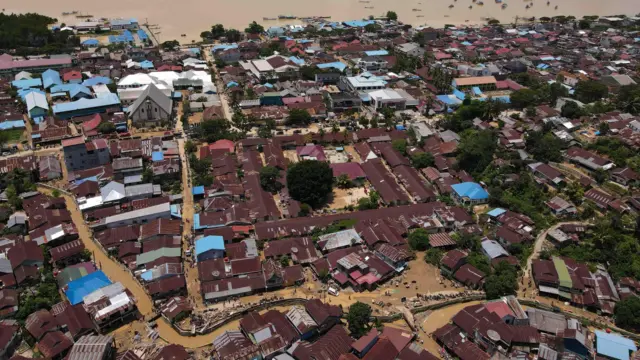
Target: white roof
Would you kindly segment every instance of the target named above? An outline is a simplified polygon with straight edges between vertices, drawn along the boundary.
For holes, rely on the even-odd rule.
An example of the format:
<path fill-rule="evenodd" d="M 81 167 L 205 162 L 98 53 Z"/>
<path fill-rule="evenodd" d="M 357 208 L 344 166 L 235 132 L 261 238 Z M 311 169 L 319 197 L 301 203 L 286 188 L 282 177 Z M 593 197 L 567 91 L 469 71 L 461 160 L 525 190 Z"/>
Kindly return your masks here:
<path fill-rule="evenodd" d="M 97 207 L 103 204 L 103 199 L 101 195 L 99 195 L 94 197 L 88 198 L 86 198 L 84 202 L 78 206 L 80 211 L 84 211 L 92 208 Z"/>
<path fill-rule="evenodd" d="M 110 304 L 104 308 L 100 309 L 97 313 L 98 317 L 101 317 L 113 311 L 130 303 L 131 301 L 127 293 L 123 292 L 110 299 Z"/>
<path fill-rule="evenodd" d="M 145 85 L 141 87 L 131 88 L 117 89 L 118 95 L 122 101 L 134 101 L 146 90 L 149 85 Z M 172 88 L 170 88 L 166 85 L 161 83 L 157 83 L 159 84 L 154 84 L 162 93 L 168 97 L 170 97 L 172 92 Z"/>
<path fill-rule="evenodd" d="M 390 100 L 403 100 L 404 98 L 403 96 L 396 91 L 392 89 L 380 89 L 382 90 L 378 90 L 370 92 L 369 94 L 371 98 L 374 98 L 379 101 Z"/>
<path fill-rule="evenodd" d="M 263 72 L 272 71 L 274 70 L 272 66 L 265 60 L 256 60 L 252 61 L 252 62 L 254 66 L 255 66 L 258 71 Z"/>
<path fill-rule="evenodd" d="M 28 110 L 31 111 L 33 108 L 38 107 L 43 109 L 47 109 L 49 108 L 46 97 L 45 95 L 39 92 L 35 91 L 32 91 L 26 95 L 25 98 L 25 102 L 26 100 Z"/>
<path fill-rule="evenodd" d="M 92 85 L 92 89 L 96 96 L 97 97 L 105 96 L 111 93 L 111 92 L 107 86 L 108 85 L 102 84 Z"/>
<path fill-rule="evenodd" d="M 123 184 L 113 181 L 112 181 L 100 189 L 103 201 L 103 202 L 107 202 L 116 201 L 125 198 L 125 188 Z"/>

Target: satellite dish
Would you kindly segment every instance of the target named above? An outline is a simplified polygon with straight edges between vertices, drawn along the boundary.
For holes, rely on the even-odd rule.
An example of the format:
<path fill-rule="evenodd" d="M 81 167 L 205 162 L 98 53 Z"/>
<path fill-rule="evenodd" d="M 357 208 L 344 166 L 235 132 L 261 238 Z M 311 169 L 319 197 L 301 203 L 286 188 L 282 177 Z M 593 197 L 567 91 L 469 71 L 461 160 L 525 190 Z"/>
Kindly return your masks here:
<path fill-rule="evenodd" d="M 220 274 L 220 272 L 216 270 L 212 272 L 212 274 L 214 277 L 218 277 Z"/>
<path fill-rule="evenodd" d="M 501 341 L 500 340 L 501 338 L 499 334 L 495 330 L 491 330 L 491 329 L 487 331 L 487 334 L 488 338 L 495 342 Z"/>
<path fill-rule="evenodd" d="M 292 247 L 291 250 L 292 253 L 297 253 L 298 251 L 297 247 Z"/>

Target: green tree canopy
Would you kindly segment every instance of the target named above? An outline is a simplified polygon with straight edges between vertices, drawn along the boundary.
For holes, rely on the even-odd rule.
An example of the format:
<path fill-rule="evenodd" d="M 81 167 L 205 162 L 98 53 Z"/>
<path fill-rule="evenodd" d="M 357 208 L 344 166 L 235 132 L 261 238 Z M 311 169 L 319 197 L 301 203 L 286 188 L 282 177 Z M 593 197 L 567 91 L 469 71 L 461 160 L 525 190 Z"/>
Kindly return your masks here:
<path fill-rule="evenodd" d="M 463 133 L 458 147 L 458 154 L 457 158 L 459 168 L 476 175 L 482 172 L 491 162 L 497 147 L 497 140 L 495 134 L 490 130 L 468 130 Z"/>
<path fill-rule="evenodd" d="M 217 39 L 225 35 L 226 30 L 222 24 L 216 24 L 214 25 L 213 25 L 210 32 L 212 36 L 213 39 Z"/>
<path fill-rule="evenodd" d="M 350 306 L 347 315 L 346 319 L 348 323 L 348 328 L 351 336 L 357 339 L 363 336 L 367 333 L 370 328 L 370 323 L 372 312 L 370 305 L 359 301 Z"/>
<path fill-rule="evenodd" d="M 287 123 L 290 125 L 307 125 L 311 122 L 312 118 L 308 111 L 304 109 L 291 109 L 289 113 L 289 115 L 287 119 Z"/>
<path fill-rule="evenodd" d="M 521 110 L 526 108 L 530 106 L 535 106 L 539 104 L 539 97 L 536 91 L 532 89 L 528 88 L 524 88 L 519 90 L 518 90 L 511 93 L 510 98 L 511 105 L 516 108 Z"/>
<path fill-rule="evenodd" d="M 440 263 L 444 253 L 443 251 L 437 248 L 431 248 L 426 251 L 424 258 L 425 262 L 432 265 L 436 266 L 440 266 Z"/>
<path fill-rule="evenodd" d="M 249 24 L 249 25 L 245 30 L 246 33 L 253 34 L 261 34 L 265 32 L 265 30 L 263 26 L 259 24 L 255 21 Z"/>
<path fill-rule="evenodd" d="M 583 111 L 577 103 L 573 101 L 568 101 L 562 106 L 561 111 L 561 116 L 571 119 L 579 118 L 580 117 L 584 115 Z"/>
<path fill-rule="evenodd" d="M 628 296 L 616 304 L 614 311 L 615 323 L 618 327 L 636 332 L 640 331 L 640 298 L 636 296 Z"/>
<path fill-rule="evenodd" d="M 586 81 L 581 81 L 576 85 L 575 90 L 575 95 L 578 100 L 584 103 L 590 103 L 599 100 L 608 96 L 608 87 L 604 84 L 597 81 L 591 80 Z"/>
<path fill-rule="evenodd" d="M 289 167 L 287 171 L 287 187 L 292 198 L 301 202 L 309 205 L 314 208 L 321 206 L 332 192 L 333 176 L 332 170 L 326 162 L 311 160 L 303 160 Z"/>
<path fill-rule="evenodd" d="M 484 288 L 487 298 L 488 299 L 497 299 L 503 296 L 511 295 L 515 295 L 518 286 L 517 279 L 517 273 L 514 267 L 503 261 L 497 264 L 495 268 L 494 273 L 490 275 L 485 279 Z"/>
<path fill-rule="evenodd" d="M 534 131 L 528 133 L 526 137 L 526 149 L 536 160 L 544 162 L 560 162 L 562 159 L 561 151 L 564 143 L 550 132 L 546 133 L 542 131 Z"/>
<path fill-rule="evenodd" d="M 636 115 L 640 113 L 640 85 L 630 85 L 621 87 L 616 99 L 616 104 L 617 108 L 630 113 Z"/>
<path fill-rule="evenodd" d="M 166 41 L 161 44 L 161 48 L 164 50 L 172 50 L 180 46 L 179 42 L 176 40 L 168 40 L 170 41 Z"/>
<path fill-rule="evenodd" d="M 228 29 L 224 34 L 224 36 L 227 40 L 229 42 L 237 42 L 241 40 L 242 40 L 242 36 L 241 32 L 235 29 Z"/>
<path fill-rule="evenodd" d="M 407 142 L 405 139 L 396 139 L 392 141 L 392 147 L 399 152 L 404 155 L 406 154 Z"/>
<path fill-rule="evenodd" d="M 116 128 L 114 124 L 110 122 L 103 122 L 99 124 L 97 130 L 101 133 L 105 134 L 109 134 L 115 132 L 116 130 Z"/>
<path fill-rule="evenodd" d="M 411 249 L 418 251 L 426 251 L 429 247 L 429 235 L 424 228 L 418 228 L 409 234 L 408 239 L 408 243 Z"/>
<path fill-rule="evenodd" d="M 282 188 L 282 184 L 278 180 L 280 176 L 280 171 L 278 168 L 271 166 L 266 166 L 261 168 L 260 173 L 260 181 L 261 185 L 264 190 L 272 193 L 276 193 Z"/>
<path fill-rule="evenodd" d="M 434 158 L 433 154 L 426 152 L 422 152 L 416 154 L 411 157 L 411 161 L 414 167 L 418 169 L 429 167 L 434 165 Z"/>
<path fill-rule="evenodd" d="M 197 146 L 193 141 L 189 140 L 187 140 L 184 145 L 185 151 L 190 154 L 191 153 L 195 153 L 197 150 Z"/>
<path fill-rule="evenodd" d="M 396 21 L 398 20 L 398 16 L 396 12 L 394 11 L 387 11 L 386 15 L 387 19 L 392 21 Z"/>

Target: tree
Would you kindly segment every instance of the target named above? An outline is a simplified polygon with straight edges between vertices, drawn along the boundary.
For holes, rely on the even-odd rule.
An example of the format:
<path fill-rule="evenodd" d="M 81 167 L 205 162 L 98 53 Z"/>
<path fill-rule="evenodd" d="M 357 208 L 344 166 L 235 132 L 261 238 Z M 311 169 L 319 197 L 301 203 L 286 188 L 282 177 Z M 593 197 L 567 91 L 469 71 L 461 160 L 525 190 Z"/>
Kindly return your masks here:
<path fill-rule="evenodd" d="M 418 169 L 429 167 L 434 165 L 434 158 L 433 154 L 426 152 L 422 152 L 416 154 L 411 157 L 411 161 L 414 167 Z"/>
<path fill-rule="evenodd" d="M 534 131 L 528 133 L 526 137 L 526 149 L 536 160 L 544 162 L 560 162 L 562 159 L 561 151 L 563 146 L 563 141 L 554 136 L 551 132 L 545 133 L 542 131 Z"/>
<path fill-rule="evenodd" d="M 365 116 L 361 116 L 358 121 L 358 122 L 363 128 L 367 128 L 369 124 L 370 123 L 368 118 Z"/>
<path fill-rule="evenodd" d="M 266 126 L 260 126 L 258 130 L 258 137 L 263 138 L 271 138 L 272 136 L 272 130 L 270 129 Z"/>
<path fill-rule="evenodd" d="M 441 250 L 437 248 L 431 248 L 426 251 L 424 258 L 425 262 L 434 266 L 439 267 L 440 265 L 441 260 L 444 254 L 445 253 Z"/>
<path fill-rule="evenodd" d="M 558 99 L 562 97 L 568 97 L 569 95 L 567 88 L 558 82 L 555 82 L 550 85 L 549 86 L 549 99 L 552 106 L 555 106 Z"/>
<path fill-rule="evenodd" d="M 203 41 L 207 41 L 213 38 L 213 36 L 211 32 L 209 31 L 204 31 L 200 33 L 200 36 Z"/>
<path fill-rule="evenodd" d="M 188 154 L 195 153 L 197 150 L 197 146 L 193 141 L 189 140 L 187 140 L 184 145 L 185 150 Z"/>
<path fill-rule="evenodd" d="M 591 25 L 591 22 L 583 19 L 579 21 L 578 26 L 581 30 L 590 29 Z"/>
<path fill-rule="evenodd" d="M 396 21 L 398 20 L 398 16 L 396 12 L 392 11 L 387 11 L 386 16 L 387 19 L 391 21 Z"/>
<path fill-rule="evenodd" d="M 250 129 L 251 125 L 248 120 L 247 116 L 242 112 L 238 110 L 237 109 L 232 116 L 232 120 L 236 127 L 242 130 L 242 131 L 246 131 Z"/>
<path fill-rule="evenodd" d="M 568 101 L 562 106 L 561 111 L 561 116 L 571 119 L 578 118 L 583 115 L 583 111 L 577 103 L 573 101 Z"/>
<path fill-rule="evenodd" d="M 614 311 L 615 323 L 618 327 L 636 332 L 640 331 L 640 298 L 636 296 L 628 296 L 616 304 Z"/>
<path fill-rule="evenodd" d="M 491 25 L 499 25 L 500 23 L 500 21 L 496 19 L 492 19 L 488 21 L 488 24 Z"/>
<path fill-rule="evenodd" d="M 377 24 L 373 23 L 374 24 L 367 24 L 364 28 L 366 32 L 369 32 L 374 33 L 381 29 L 381 26 Z"/>
<path fill-rule="evenodd" d="M 599 100 L 608 96 L 608 87 L 604 84 L 597 81 L 591 80 L 586 81 L 581 81 L 576 85 L 575 90 L 575 95 L 578 100 L 584 103 L 590 103 Z"/>
<path fill-rule="evenodd" d="M 278 168 L 271 166 L 266 166 L 261 168 L 260 173 L 260 182 L 263 189 L 268 192 L 275 193 L 282 189 L 282 184 L 278 180 L 280 176 L 280 171 Z"/>
<path fill-rule="evenodd" d="M 511 295 L 515 295 L 516 291 L 518 287 L 516 270 L 506 262 L 503 261 L 498 263 L 493 274 L 492 274 L 485 279 L 484 288 L 487 298 L 488 299 L 497 299 L 503 296 Z"/>
<path fill-rule="evenodd" d="M 584 195 L 584 189 L 578 182 L 574 181 L 572 181 L 564 188 L 564 192 L 569 198 L 572 202 L 578 204 L 583 201 L 582 200 Z"/>
<path fill-rule="evenodd" d="M 534 106 L 538 105 L 539 99 L 538 95 L 535 90 L 528 88 L 524 88 L 513 92 L 510 96 L 510 101 L 512 106 L 518 109 L 524 109 L 530 106 Z"/>
<path fill-rule="evenodd" d="M 617 108 L 630 113 L 636 115 L 640 113 L 640 85 L 630 85 L 621 87 L 616 99 L 615 103 Z"/>
<path fill-rule="evenodd" d="M 417 251 L 426 251 L 429 247 L 429 235 L 424 228 L 418 228 L 409 234 L 408 239 L 408 243 L 410 248 Z"/>
<path fill-rule="evenodd" d="M 467 171 L 473 174 L 477 174 L 482 173 L 487 166 L 491 163 L 497 144 L 495 134 L 490 130 L 483 130 L 479 131 L 473 130 L 468 130 L 463 133 L 458 147 L 458 154 L 457 158 L 459 168 Z"/>
<path fill-rule="evenodd" d="M 239 30 L 233 29 L 229 29 L 225 32 L 224 37 L 230 42 L 237 42 L 241 40 L 242 39 L 242 35 Z"/>
<path fill-rule="evenodd" d="M 287 171 L 287 187 L 292 198 L 301 202 L 309 205 L 314 208 L 321 206 L 332 192 L 333 176 L 332 170 L 326 162 L 311 160 L 303 160 L 289 167 Z"/>
<path fill-rule="evenodd" d="M 61 194 L 59 190 L 58 189 L 54 189 L 52 192 L 52 196 L 55 198 L 59 198 Z"/>
<path fill-rule="evenodd" d="M 486 274 L 490 274 L 491 269 L 490 264 L 486 256 L 479 252 L 473 252 L 468 255 L 466 262 L 475 267 L 486 275 Z"/>
<path fill-rule="evenodd" d="M 358 204 L 357 209 L 360 211 L 366 210 L 377 209 L 379 206 L 379 195 L 376 191 L 372 191 L 369 193 L 369 197 L 361 198 L 358 200 Z"/>
<path fill-rule="evenodd" d="M 116 131 L 116 128 L 114 124 L 110 122 L 103 122 L 99 124 L 97 129 L 100 133 L 104 134 L 108 134 L 112 133 Z"/>
<path fill-rule="evenodd" d="M 176 40 L 169 40 L 171 41 L 166 41 L 161 44 L 161 48 L 166 51 L 173 50 L 178 47 L 179 47 L 180 43 Z"/>
<path fill-rule="evenodd" d="M 221 24 L 215 24 L 217 25 L 213 25 L 210 32 L 213 39 L 217 39 L 225 35 L 225 31 L 226 33 L 224 26 Z"/>
<path fill-rule="evenodd" d="M 253 34 L 261 34 L 265 32 L 265 30 L 263 26 L 259 24 L 255 21 L 249 24 L 249 25 L 245 30 L 246 33 Z"/>
<path fill-rule="evenodd" d="M 345 189 L 353 187 L 353 182 L 352 182 L 347 174 L 340 174 L 336 179 L 336 185 L 338 188 Z"/>
<path fill-rule="evenodd" d="M 610 127 L 608 122 L 604 121 L 599 125 L 599 135 L 602 136 L 606 135 L 609 133 Z"/>
<path fill-rule="evenodd" d="M 406 154 L 407 142 L 405 139 L 397 139 L 392 141 L 392 147 L 403 155 Z"/>
<path fill-rule="evenodd" d="M 600 168 L 594 172 L 594 178 L 598 184 L 602 184 L 608 180 L 609 178 L 609 173 L 605 170 Z"/>
<path fill-rule="evenodd" d="M 290 259 L 289 256 L 285 255 L 279 259 L 279 261 L 281 266 L 284 267 L 288 267 L 290 263 Z"/>
<path fill-rule="evenodd" d="M 289 115 L 287 119 L 287 123 L 290 125 L 308 125 L 311 121 L 312 120 L 311 116 L 307 110 L 303 109 L 292 109 L 289 111 Z"/>
<path fill-rule="evenodd" d="M 346 319 L 348 323 L 348 328 L 351 336 L 357 339 L 363 336 L 367 333 L 370 328 L 370 322 L 372 313 L 372 309 L 368 304 L 358 301 L 350 306 L 348 312 Z"/>

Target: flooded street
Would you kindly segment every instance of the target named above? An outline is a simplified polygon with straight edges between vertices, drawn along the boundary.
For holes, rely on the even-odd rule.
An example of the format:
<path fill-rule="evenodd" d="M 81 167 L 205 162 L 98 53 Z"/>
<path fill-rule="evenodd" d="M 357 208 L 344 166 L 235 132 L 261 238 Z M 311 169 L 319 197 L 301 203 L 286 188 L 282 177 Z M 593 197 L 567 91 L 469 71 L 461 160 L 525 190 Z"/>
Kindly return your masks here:
<path fill-rule="evenodd" d="M 331 20 L 341 21 L 365 18 L 370 15 L 379 16 L 390 10 L 396 11 L 401 21 L 414 25 L 426 24 L 441 27 L 445 24 L 461 25 L 467 20 L 471 23 L 481 22 L 482 18 L 493 17 L 505 22 L 513 22 L 516 16 L 523 17 L 536 17 L 562 15 L 573 15 L 577 17 L 589 15 L 637 14 L 640 10 L 640 3 L 636 0 L 551 0 L 548 7 L 545 1 L 503 0 L 508 6 L 504 9 L 492 0 L 487 0 L 485 6 L 480 6 L 469 0 L 454 1 L 450 0 L 410 0 L 392 3 L 382 0 L 335 0 L 313 1 L 274 0 L 269 2 L 253 0 L 184 0 L 179 2 L 167 0 L 154 0 L 150 2 L 133 2 L 125 0 L 97 1 L 60 0 L 55 2 L 44 2 L 40 0 L 4 0 L 2 6 L 6 12 L 36 12 L 54 17 L 67 24 L 73 24 L 82 20 L 69 16 L 62 18 L 61 12 L 74 10 L 97 17 L 135 17 L 142 23 L 146 22 L 160 26 L 159 41 L 176 39 L 182 42 L 198 41 L 200 33 L 217 23 L 242 30 L 253 20 L 260 22 L 266 26 L 292 24 L 296 20 L 276 21 L 264 21 L 263 17 L 276 17 L 280 15 L 291 15 L 299 17 L 314 16 L 331 16 Z M 533 5 L 528 10 L 524 7 L 532 1 Z"/>

